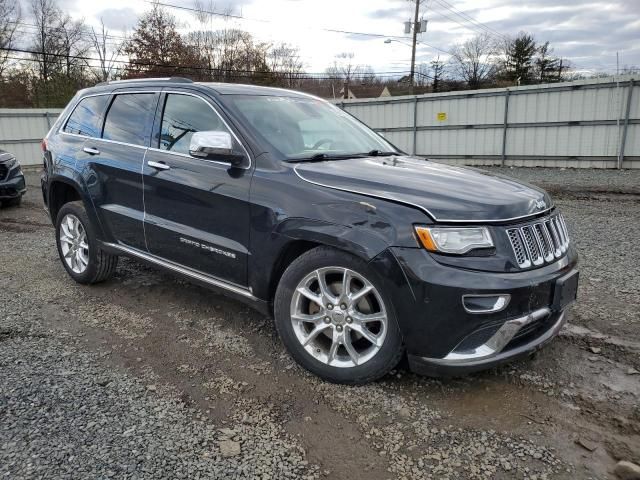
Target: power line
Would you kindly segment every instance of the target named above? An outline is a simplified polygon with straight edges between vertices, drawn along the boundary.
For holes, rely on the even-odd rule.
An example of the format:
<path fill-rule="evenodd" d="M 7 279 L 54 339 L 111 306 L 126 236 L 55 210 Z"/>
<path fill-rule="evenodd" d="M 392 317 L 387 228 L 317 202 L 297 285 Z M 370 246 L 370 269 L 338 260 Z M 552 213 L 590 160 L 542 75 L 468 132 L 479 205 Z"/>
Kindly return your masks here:
<path fill-rule="evenodd" d="M 117 63 L 141 67 L 150 67 L 171 68 L 211 72 L 222 72 L 223 75 L 233 75 L 240 74 L 244 77 L 262 74 L 269 75 L 275 74 L 290 73 L 292 72 L 282 72 L 270 70 L 228 70 L 195 66 L 166 64 L 120 60 L 112 60 L 112 63 Z M 23 53 L 35 55 L 43 55 L 47 57 L 62 58 L 71 58 L 75 60 L 94 61 L 101 62 L 101 58 L 82 56 L 76 56 L 57 53 L 47 53 L 31 50 L 12 48 L 0 48 L 0 51 L 5 51 L 17 53 Z M 330 76 L 325 73 L 316 73 L 302 72 L 298 74 L 293 72 L 296 78 L 338 80 L 343 77 Z M 401 75 L 407 71 L 394 71 L 392 72 L 384 72 L 374 73 L 378 77 L 385 77 Z M 39 58 L 11 57 L 9 59 L 20 61 L 33 61 L 41 63 L 46 61 Z M 126 67 L 113 67 L 116 69 L 126 70 Z M 355 78 L 362 76 L 355 73 Z M 95 66 L 88 65 L 89 67 L 96 68 Z"/>
<path fill-rule="evenodd" d="M 493 36 L 496 36 L 500 38 L 507 39 L 507 36 L 483 23 L 476 20 L 472 17 L 464 12 L 459 10 L 446 0 L 435 0 L 438 4 L 448 10 L 472 24 L 483 29 L 487 33 Z"/>
<path fill-rule="evenodd" d="M 196 8 L 177 5 L 168 3 L 158 2 L 157 4 L 162 6 L 182 10 L 208 14 L 218 16 L 235 18 L 240 20 L 251 21 L 262 23 L 277 23 L 272 20 L 266 19 L 258 19 L 236 15 L 228 15 L 224 13 L 205 10 L 201 10 Z M 376 38 L 387 38 L 406 39 L 406 37 L 402 36 L 368 32 L 364 32 L 345 30 L 323 27 L 307 26 L 308 29 L 325 31 L 335 33 L 362 36 L 366 36 Z M 152 0 L 144 0 L 148 3 L 156 3 Z"/>

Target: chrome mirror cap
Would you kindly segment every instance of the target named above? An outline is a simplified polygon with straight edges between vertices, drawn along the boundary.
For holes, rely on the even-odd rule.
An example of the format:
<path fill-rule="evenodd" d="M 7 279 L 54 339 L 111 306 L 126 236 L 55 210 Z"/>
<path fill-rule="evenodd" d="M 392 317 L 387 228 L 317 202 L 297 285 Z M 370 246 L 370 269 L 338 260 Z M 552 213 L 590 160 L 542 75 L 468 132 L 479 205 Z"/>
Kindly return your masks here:
<path fill-rule="evenodd" d="M 207 157 L 213 155 L 229 156 L 233 155 L 233 141 L 230 133 L 223 131 L 202 131 L 193 133 L 190 142 L 189 152 L 192 156 L 201 157 Z"/>

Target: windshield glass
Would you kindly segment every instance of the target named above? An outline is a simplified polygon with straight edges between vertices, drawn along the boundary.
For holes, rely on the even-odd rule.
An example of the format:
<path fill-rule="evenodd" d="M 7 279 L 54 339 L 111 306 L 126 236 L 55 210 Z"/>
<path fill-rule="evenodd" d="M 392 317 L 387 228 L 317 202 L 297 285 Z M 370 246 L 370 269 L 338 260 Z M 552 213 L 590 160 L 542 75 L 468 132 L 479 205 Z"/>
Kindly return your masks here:
<path fill-rule="evenodd" d="M 247 95 L 227 95 L 224 100 L 263 140 L 288 159 L 309 159 L 323 153 L 326 158 L 334 156 L 344 157 L 362 155 L 372 151 L 385 152 L 397 152 L 395 148 L 374 132 L 337 107 L 329 103 L 315 98 Z"/>

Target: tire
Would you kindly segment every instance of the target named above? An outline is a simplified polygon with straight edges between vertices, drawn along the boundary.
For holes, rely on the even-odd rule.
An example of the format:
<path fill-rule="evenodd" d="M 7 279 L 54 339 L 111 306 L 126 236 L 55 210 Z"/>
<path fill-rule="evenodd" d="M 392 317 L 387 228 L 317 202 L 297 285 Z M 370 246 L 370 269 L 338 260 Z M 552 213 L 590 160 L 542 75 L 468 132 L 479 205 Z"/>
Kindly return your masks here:
<path fill-rule="evenodd" d="M 276 328 L 285 346 L 294 359 L 304 368 L 327 381 L 344 384 L 364 384 L 381 378 L 398 364 L 404 353 L 404 346 L 392 305 L 376 274 L 365 261 L 350 254 L 328 247 L 317 247 L 301 255 L 286 269 L 279 282 L 274 301 L 274 312 Z M 320 288 L 320 278 L 324 279 L 325 289 Z M 320 299 L 324 299 L 325 306 L 319 306 Z"/>
<path fill-rule="evenodd" d="M 93 284 L 102 282 L 111 277 L 117 267 L 118 257 L 105 252 L 100 248 L 95 234 L 95 230 L 88 217 L 82 201 L 75 201 L 64 204 L 58 213 L 56 220 L 56 243 L 60 259 L 68 274 L 77 282 L 83 284 Z M 78 220 L 79 226 L 75 231 L 84 232 L 83 241 L 72 245 L 69 241 L 71 237 L 64 232 L 73 233 L 69 227 L 69 221 L 73 224 L 74 219 Z M 76 256 L 69 252 L 71 245 L 76 251 L 81 250 L 80 255 Z M 67 259 L 73 257 L 70 265 Z"/>

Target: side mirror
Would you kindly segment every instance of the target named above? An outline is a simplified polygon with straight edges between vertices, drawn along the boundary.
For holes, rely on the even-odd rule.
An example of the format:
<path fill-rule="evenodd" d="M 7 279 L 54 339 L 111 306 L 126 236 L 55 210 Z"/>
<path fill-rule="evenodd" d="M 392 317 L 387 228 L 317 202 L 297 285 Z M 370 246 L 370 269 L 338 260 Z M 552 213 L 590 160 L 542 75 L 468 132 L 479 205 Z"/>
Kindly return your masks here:
<path fill-rule="evenodd" d="M 242 164 L 245 156 L 233 151 L 233 140 L 230 133 L 223 131 L 201 131 L 193 133 L 190 142 L 189 152 L 192 156 L 202 158 L 208 158 L 229 163 L 234 166 Z"/>

